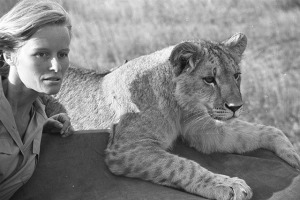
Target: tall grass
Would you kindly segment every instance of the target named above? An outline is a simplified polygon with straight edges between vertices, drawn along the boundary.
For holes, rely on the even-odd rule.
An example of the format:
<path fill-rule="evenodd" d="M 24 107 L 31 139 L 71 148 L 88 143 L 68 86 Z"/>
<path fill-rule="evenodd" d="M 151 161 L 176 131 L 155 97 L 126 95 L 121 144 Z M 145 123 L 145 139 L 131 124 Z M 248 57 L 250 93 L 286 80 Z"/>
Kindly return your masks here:
<path fill-rule="evenodd" d="M 122 64 L 125 59 L 129 60 L 179 42 L 184 40 L 197 39 L 204 39 L 220 41 L 229 37 L 236 32 L 244 32 L 248 38 L 248 45 L 242 64 L 243 72 L 242 91 L 245 101 L 245 112 L 243 118 L 255 122 L 276 126 L 284 131 L 300 152 L 300 65 L 300 31 L 299 27 L 300 15 L 300 0 L 171 0 L 165 1 L 153 0 L 61 0 L 64 6 L 70 13 L 73 23 L 73 32 L 71 60 L 76 66 L 103 71 Z M 0 13 L 10 8 L 16 0 L 0 0 Z"/>

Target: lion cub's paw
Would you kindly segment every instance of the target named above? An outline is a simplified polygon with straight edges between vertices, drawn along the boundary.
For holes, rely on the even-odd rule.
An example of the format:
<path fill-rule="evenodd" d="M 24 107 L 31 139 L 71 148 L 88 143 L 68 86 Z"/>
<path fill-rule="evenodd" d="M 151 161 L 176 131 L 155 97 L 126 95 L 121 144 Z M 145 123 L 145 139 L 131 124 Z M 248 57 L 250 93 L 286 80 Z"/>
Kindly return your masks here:
<path fill-rule="evenodd" d="M 236 177 L 232 178 L 224 176 L 226 177 L 224 178 L 223 176 L 223 181 L 217 184 L 216 187 L 218 192 L 217 193 L 216 198 L 219 200 L 250 200 L 253 194 L 251 188 L 247 185 L 245 181 Z"/>
<path fill-rule="evenodd" d="M 283 151 L 281 151 L 278 153 L 281 158 L 283 159 L 293 167 L 297 169 L 299 172 L 300 168 L 300 157 L 296 151 L 295 149 L 288 148 L 290 149 Z"/>

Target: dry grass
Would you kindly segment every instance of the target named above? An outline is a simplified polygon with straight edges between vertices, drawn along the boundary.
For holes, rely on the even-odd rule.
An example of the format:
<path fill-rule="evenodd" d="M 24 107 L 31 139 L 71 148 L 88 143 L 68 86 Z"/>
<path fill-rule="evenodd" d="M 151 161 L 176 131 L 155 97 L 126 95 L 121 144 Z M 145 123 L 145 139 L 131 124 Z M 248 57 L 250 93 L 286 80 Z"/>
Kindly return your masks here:
<path fill-rule="evenodd" d="M 131 59 L 157 50 L 184 40 L 195 39 L 223 40 L 236 32 L 244 32 L 248 38 L 248 45 L 242 65 L 243 69 L 243 80 L 242 89 L 246 106 L 246 111 L 243 117 L 248 120 L 275 126 L 283 130 L 298 149 L 300 154 L 300 80 L 300 31 L 299 27 L 300 13 L 300 0 L 171 0 L 165 1 L 153 0 L 62 0 L 63 4 L 70 14 L 73 22 L 73 33 L 71 61 L 80 67 L 95 69 L 99 71 L 104 71 L 112 67 L 122 64 L 125 59 Z M 13 1 L 0 0 L 0 12 L 3 12 L 11 6 Z"/>

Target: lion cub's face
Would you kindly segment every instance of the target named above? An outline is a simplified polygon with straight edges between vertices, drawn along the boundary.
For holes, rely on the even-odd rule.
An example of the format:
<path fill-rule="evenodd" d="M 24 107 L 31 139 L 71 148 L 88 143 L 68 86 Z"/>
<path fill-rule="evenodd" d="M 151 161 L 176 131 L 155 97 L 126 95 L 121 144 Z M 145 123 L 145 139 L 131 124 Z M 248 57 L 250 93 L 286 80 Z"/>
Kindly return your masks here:
<path fill-rule="evenodd" d="M 170 59 L 171 64 L 174 68 L 174 80 L 176 84 L 175 96 L 178 102 L 183 109 L 195 113 L 201 113 L 202 115 L 206 115 L 214 119 L 221 120 L 227 120 L 231 118 L 239 116 L 243 104 L 240 91 L 241 73 L 239 65 L 242 54 L 246 48 L 247 40 L 245 36 L 241 34 L 238 34 L 233 36 L 229 39 L 221 43 L 214 43 L 205 41 L 197 42 L 185 42 L 178 45 L 174 48 L 171 54 Z"/>

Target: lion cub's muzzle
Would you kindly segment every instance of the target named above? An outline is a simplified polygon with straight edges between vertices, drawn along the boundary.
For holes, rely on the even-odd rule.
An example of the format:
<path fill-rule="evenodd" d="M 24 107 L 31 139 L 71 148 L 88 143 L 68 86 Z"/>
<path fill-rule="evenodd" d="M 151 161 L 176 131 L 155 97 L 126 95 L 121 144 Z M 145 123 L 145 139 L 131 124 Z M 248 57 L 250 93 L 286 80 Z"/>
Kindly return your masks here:
<path fill-rule="evenodd" d="M 211 114 L 210 112 L 211 117 L 218 120 L 222 120 L 223 121 L 228 120 L 232 118 L 236 118 L 240 116 L 241 112 L 242 112 L 243 104 L 236 105 L 232 104 L 226 104 L 226 102 L 223 108 L 213 108 Z"/>
<path fill-rule="evenodd" d="M 225 103 L 225 107 L 230 110 L 234 113 L 235 113 L 242 108 L 243 104 L 238 105 L 230 104 Z"/>

